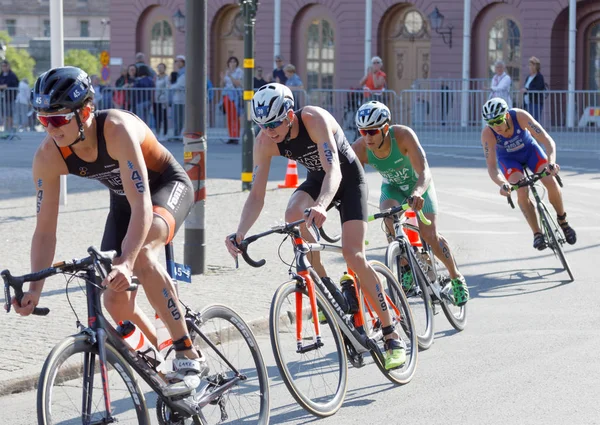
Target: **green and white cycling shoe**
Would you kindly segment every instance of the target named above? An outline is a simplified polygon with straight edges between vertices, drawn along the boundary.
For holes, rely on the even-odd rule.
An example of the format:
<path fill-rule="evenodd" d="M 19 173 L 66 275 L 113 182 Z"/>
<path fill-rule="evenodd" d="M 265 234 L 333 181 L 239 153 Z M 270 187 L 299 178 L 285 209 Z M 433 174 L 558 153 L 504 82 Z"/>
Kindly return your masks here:
<path fill-rule="evenodd" d="M 385 341 L 385 348 L 386 352 L 385 357 L 385 366 L 386 370 L 394 369 L 403 366 L 406 362 L 406 344 L 400 339 L 389 339 Z"/>
<path fill-rule="evenodd" d="M 459 307 L 465 305 L 470 298 L 468 288 L 465 280 L 463 276 L 459 276 L 459 277 L 452 279 L 451 282 L 453 292 L 453 296 L 455 301 L 455 305 Z"/>

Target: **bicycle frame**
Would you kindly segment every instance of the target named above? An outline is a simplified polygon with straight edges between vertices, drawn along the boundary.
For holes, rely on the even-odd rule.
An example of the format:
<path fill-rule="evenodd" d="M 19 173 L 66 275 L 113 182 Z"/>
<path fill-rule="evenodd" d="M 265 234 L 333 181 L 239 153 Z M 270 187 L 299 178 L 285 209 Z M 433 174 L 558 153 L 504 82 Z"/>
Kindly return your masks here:
<path fill-rule="evenodd" d="M 360 331 L 365 322 L 362 308 L 351 319 L 341 308 L 327 288 L 320 279 L 313 279 L 310 274 L 312 267 L 307 257 L 308 251 L 331 251 L 341 253 L 343 248 L 334 245 L 307 243 L 302 239 L 298 227 L 293 230 L 292 244 L 294 248 L 297 271 L 293 276 L 299 287 L 306 286 L 313 318 L 318 318 L 318 311 L 315 290 L 319 292 L 332 307 L 335 313 L 334 317 L 342 333 L 347 337 L 358 353 L 372 352 L 376 354 L 381 362 L 385 362 L 383 355 L 375 342 L 364 333 Z M 302 293 L 296 292 L 296 328 L 297 352 L 302 353 L 324 346 L 321 340 L 320 325 L 319 320 L 313 320 L 316 342 L 307 346 L 302 345 Z M 360 283 L 351 269 L 347 271 L 355 278 L 357 297 Z M 386 299 L 399 317 L 399 309 L 394 305 L 386 294 Z"/>

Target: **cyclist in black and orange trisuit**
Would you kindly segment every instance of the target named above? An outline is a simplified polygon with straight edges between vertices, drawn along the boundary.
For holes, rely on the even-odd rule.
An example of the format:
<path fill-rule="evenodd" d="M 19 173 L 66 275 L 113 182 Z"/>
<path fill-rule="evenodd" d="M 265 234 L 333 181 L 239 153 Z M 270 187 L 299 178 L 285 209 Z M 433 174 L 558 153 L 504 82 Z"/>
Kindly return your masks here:
<path fill-rule="evenodd" d="M 241 252 L 237 246 L 258 217 L 263 206 L 271 160 L 274 156 L 283 156 L 297 161 L 308 169 L 307 180 L 294 192 L 289 201 L 285 216 L 287 223 L 303 218 L 305 209 L 311 208 L 311 212 L 307 219 L 307 225 L 314 223 L 320 228 L 326 219 L 328 206 L 335 200 L 339 200 L 342 225 L 342 247 L 345 260 L 361 281 L 362 287 L 372 300 L 384 299 L 376 274 L 367 261 L 364 248 L 364 241 L 367 229 L 367 190 L 363 169 L 346 138 L 342 129 L 331 114 L 322 108 L 310 106 L 294 111 L 294 96 L 287 86 L 271 83 L 259 88 L 252 100 L 252 119 L 261 128 L 254 147 L 254 175 L 252 188 L 243 209 L 236 234 L 227 236 L 225 242 L 230 253 L 235 256 Z M 384 336 L 386 340 L 386 369 L 400 367 L 406 360 L 406 347 L 395 331 L 390 313 L 385 303 L 374 303 L 374 307 L 382 323 Z M 332 284 L 317 256 L 313 255 L 310 261 L 328 288 Z M 304 238 L 315 242 L 303 225 L 301 231 Z"/>
<path fill-rule="evenodd" d="M 87 74 L 77 67 L 60 67 L 48 71 L 39 77 L 32 91 L 31 101 L 40 122 L 48 133 L 34 156 L 33 175 L 37 193 L 37 221 L 31 248 L 31 264 L 33 271 L 44 269 L 52 263 L 55 250 L 61 175 L 73 174 L 99 181 L 110 189 L 110 209 L 101 246 L 101 250 L 116 250 L 119 255 L 114 261 L 112 270 L 102 284 L 109 288 L 104 294 L 105 307 L 115 321 L 131 320 L 155 343 L 156 339 L 154 327 L 135 302 L 135 293 L 123 291 L 129 287 L 132 274 L 138 276 L 152 305 L 169 330 L 177 353 L 173 362 L 174 372 L 166 377 L 172 380 L 168 391 L 170 395 L 190 393 L 200 383 L 200 379 L 207 371 L 205 359 L 193 348 L 186 326 L 183 313 L 169 275 L 158 259 L 160 251 L 172 238 L 190 211 L 194 200 L 193 187 L 187 174 L 167 149 L 161 145 L 143 121 L 129 112 L 113 109 L 93 112 L 94 90 Z M 38 303 L 44 282 L 32 282 L 20 305 L 13 299 L 14 310 L 23 315 L 29 315 Z"/>

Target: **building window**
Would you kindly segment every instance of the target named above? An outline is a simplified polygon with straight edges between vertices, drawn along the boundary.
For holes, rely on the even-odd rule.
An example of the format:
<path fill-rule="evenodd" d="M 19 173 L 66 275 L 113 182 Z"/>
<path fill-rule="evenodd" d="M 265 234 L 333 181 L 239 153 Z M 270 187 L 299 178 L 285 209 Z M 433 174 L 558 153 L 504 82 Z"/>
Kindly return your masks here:
<path fill-rule="evenodd" d="M 167 72 L 173 69 L 174 44 L 172 28 L 168 21 L 164 20 L 154 24 L 151 31 L 150 52 L 150 65 L 154 70 L 160 62 L 166 64 Z"/>
<path fill-rule="evenodd" d="M 88 37 L 90 36 L 89 31 L 89 21 L 80 21 L 80 37 Z"/>
<path fill-rule="evenodd" d="M 592 27 L 589 33 L 588 44 L 588 50 L 589 54 L 587 90 L 592 90 L 596 91 L 600 90 L 600 22 L 596 22 Z"/>
<path fill-rule="evenodd" d="M 50 27 L 50 20 L 44 20 L 43 23 L 43 36 L 46 37 L 50 37 L 51 32 Z"/>
<path fill-rule="evenodd" d="M 335 54 L 334 30 L 330 22 L 324 19 L 316 19 L 309 25 L 307 33 L 307 89 L 334 89 Z"/>
<path fill-rule="evenodd" d="M 16 20 L 12 19 L 8 19 L 6 20 L 5 21 L 5 26 L 9 36 L 11 36 L 11 37 L 16 35 Z"/>
<path fill-rule="evenodd" d="M 491 79 L 495 73 L 494 66 L 496 61 L 501 60 L 505 62 L 506 66 L 506 72 L 512 78 L 513 88 L 521 87 L 520 80 L 521 54 L 520 30 L 515 21 L 507 18 L 503 18 L 496 21 L 489 32 L 488 41 L 488 62 L 489 78 Z"/>

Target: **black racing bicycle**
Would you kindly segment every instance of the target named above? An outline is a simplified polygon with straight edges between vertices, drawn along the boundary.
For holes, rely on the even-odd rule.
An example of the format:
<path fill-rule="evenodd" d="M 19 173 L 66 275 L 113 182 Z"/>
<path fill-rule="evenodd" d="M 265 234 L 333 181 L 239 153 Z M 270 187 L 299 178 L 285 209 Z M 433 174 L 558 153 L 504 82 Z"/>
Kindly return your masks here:
<path fill-rule="evenodd" d="M 115 251 L 101 252 L 90 246 L 87 258 L 59 262 L 44 270 L 21 276 L 13 276 L 7 269 L 1 273 L 5 287 L 6 309 L 10 311 L 11 287 L 19 303 L 23 296 L 23 284 L 60 274 L 84 280 L 87 303 L 87 327 L 76 318 L 80 332 L 67 338 L 55 346 L 45 361 L 38 383 L 37 398 L 38 421 L 40 425 L 75 423 L 89 425 L 117 423 L 150 424 L 145 397 L 134 375 L 134 370 L 158 396 L 157 409 L 159 425 L 208 424 L 269 423 L 269 392 L 267 372 L 256 340 L 249 327 L 233 310 L 221 305 L 210 305 L 198 314 L 185 305 L 185 320 L 194 343 L 207 359 L 210 370 L 194 393 L 183 396 L 166 396 L 165 391 L 168 384 L 158 370 L 156 359 L 149 353 L 137 352 L 126 342 L 103 314 L 100 299 L 106 288 L 99 286 L 110 270 Z M 49 308 L 35 307 L 33 314 L 43 316 L 49 314 Z M 167 246 L 167 260 L 172 259 L 172 247 Z M 132 284 L 128 290 L 136 290 L 138 284 Z M 67 290 L 71 279 L 67 279 Z"/>
<path fill-rule="evenodd" d="M 396 275 L 405 288 L 405 292 L 415 319 L 419 349 L 426 349 L 430 347 L 434 338 L 433 322 L 439 306 L 450 323 L 459 332 L 465 328 L 467 320 L 467 305 L 456 306 L 452 290 L 451 280 L 448 274 L 444 272 L 442 266 L 435 257 L 431 248 L 425 241 L 421 240 L 421 247 L 412 246 L 404 230 L 406 229 L 420 234 L 419 227 L 412 224 L 405 219 L 404 214 L 409 207 L 407 203 L 370 216 L 368 220 L 383 219 L 390 217 L 393 221 L 394 238 L 388 245 L 385 256 L 387 265 Z M 430 224 L 429 220 L 419 211 L 419 218 L 425 225 Z"/>
<path fill-rule="evenodd" d="M 270 323 L 271 342 L 276 362 L 283 380 L 291 394 L 302 407 L 313 414 L 322 417 L 333 415 L 341 406 L 345 397 L 347 382 L 347 357 L 355 367 L 365 366 L 363 355 L 369 353 L 380 370 L 393 383 L 402 385 L 410 382 L 416 370 L 418 349 L 414 323 L 408 302 L 393 273 L 382 263 L 375 261 L 369 262 L 379 280 L 379 284 L 388 288 L 389 294 L 378 300 L 368 300 L 356 275 L 348 269 L 354 279 L 357 298 L 365 308 L 353 314 L 347 314 L 337 302 L 310 264 L 307 254 L 311 251 L 343 252 L 340 246 L 317 243 L 308 243 L 301 238 L 299 226 L 305 222 L 305 219 L 274 227 L 270 230 L 244 239 L 239 246 L 245 261 L 253 267 L 262 267 L 266 260 L 255 261 L 247 254 L 248 244 L 272 234 L 286 235 L 291 238 L 295 259 L 289 266 L 290 281 L 282 284 L 275 293 L 271 304 Z M 406 345 L 406 362 L 398 368 L 387 370 L 385 366 L 382 325 L 373 308 L 375 302 L 386 305 L 391 314 L 395 330 Z"/>
<path fill-rule="evenodd" d="M 538 214 L 539 226 L 541 230 L 546 244 L 554 253 L 559 259 L 564 269 L 568 273 L 571 282 L 575 280 L 563 250 L 562 247 L 566 242 L 562 229 L 549 211 L 539 194 L 536 188 L 536 182 L 547 176 L 551 176 L 551 173 L 546 169 L 539 173 L 532 173 L 524 166 L 524 171 L 525 177 L 515 184 L 510 186 L 512 190 L 517 190 L 524 187 L 529 187 L 535 201 Z M 562 179 L 557 174 L 555 177 L 560 187 L 563 187 Z M 515 206 L 510 195 L 507 198 L 509 204 L 514 210 Z"/>

